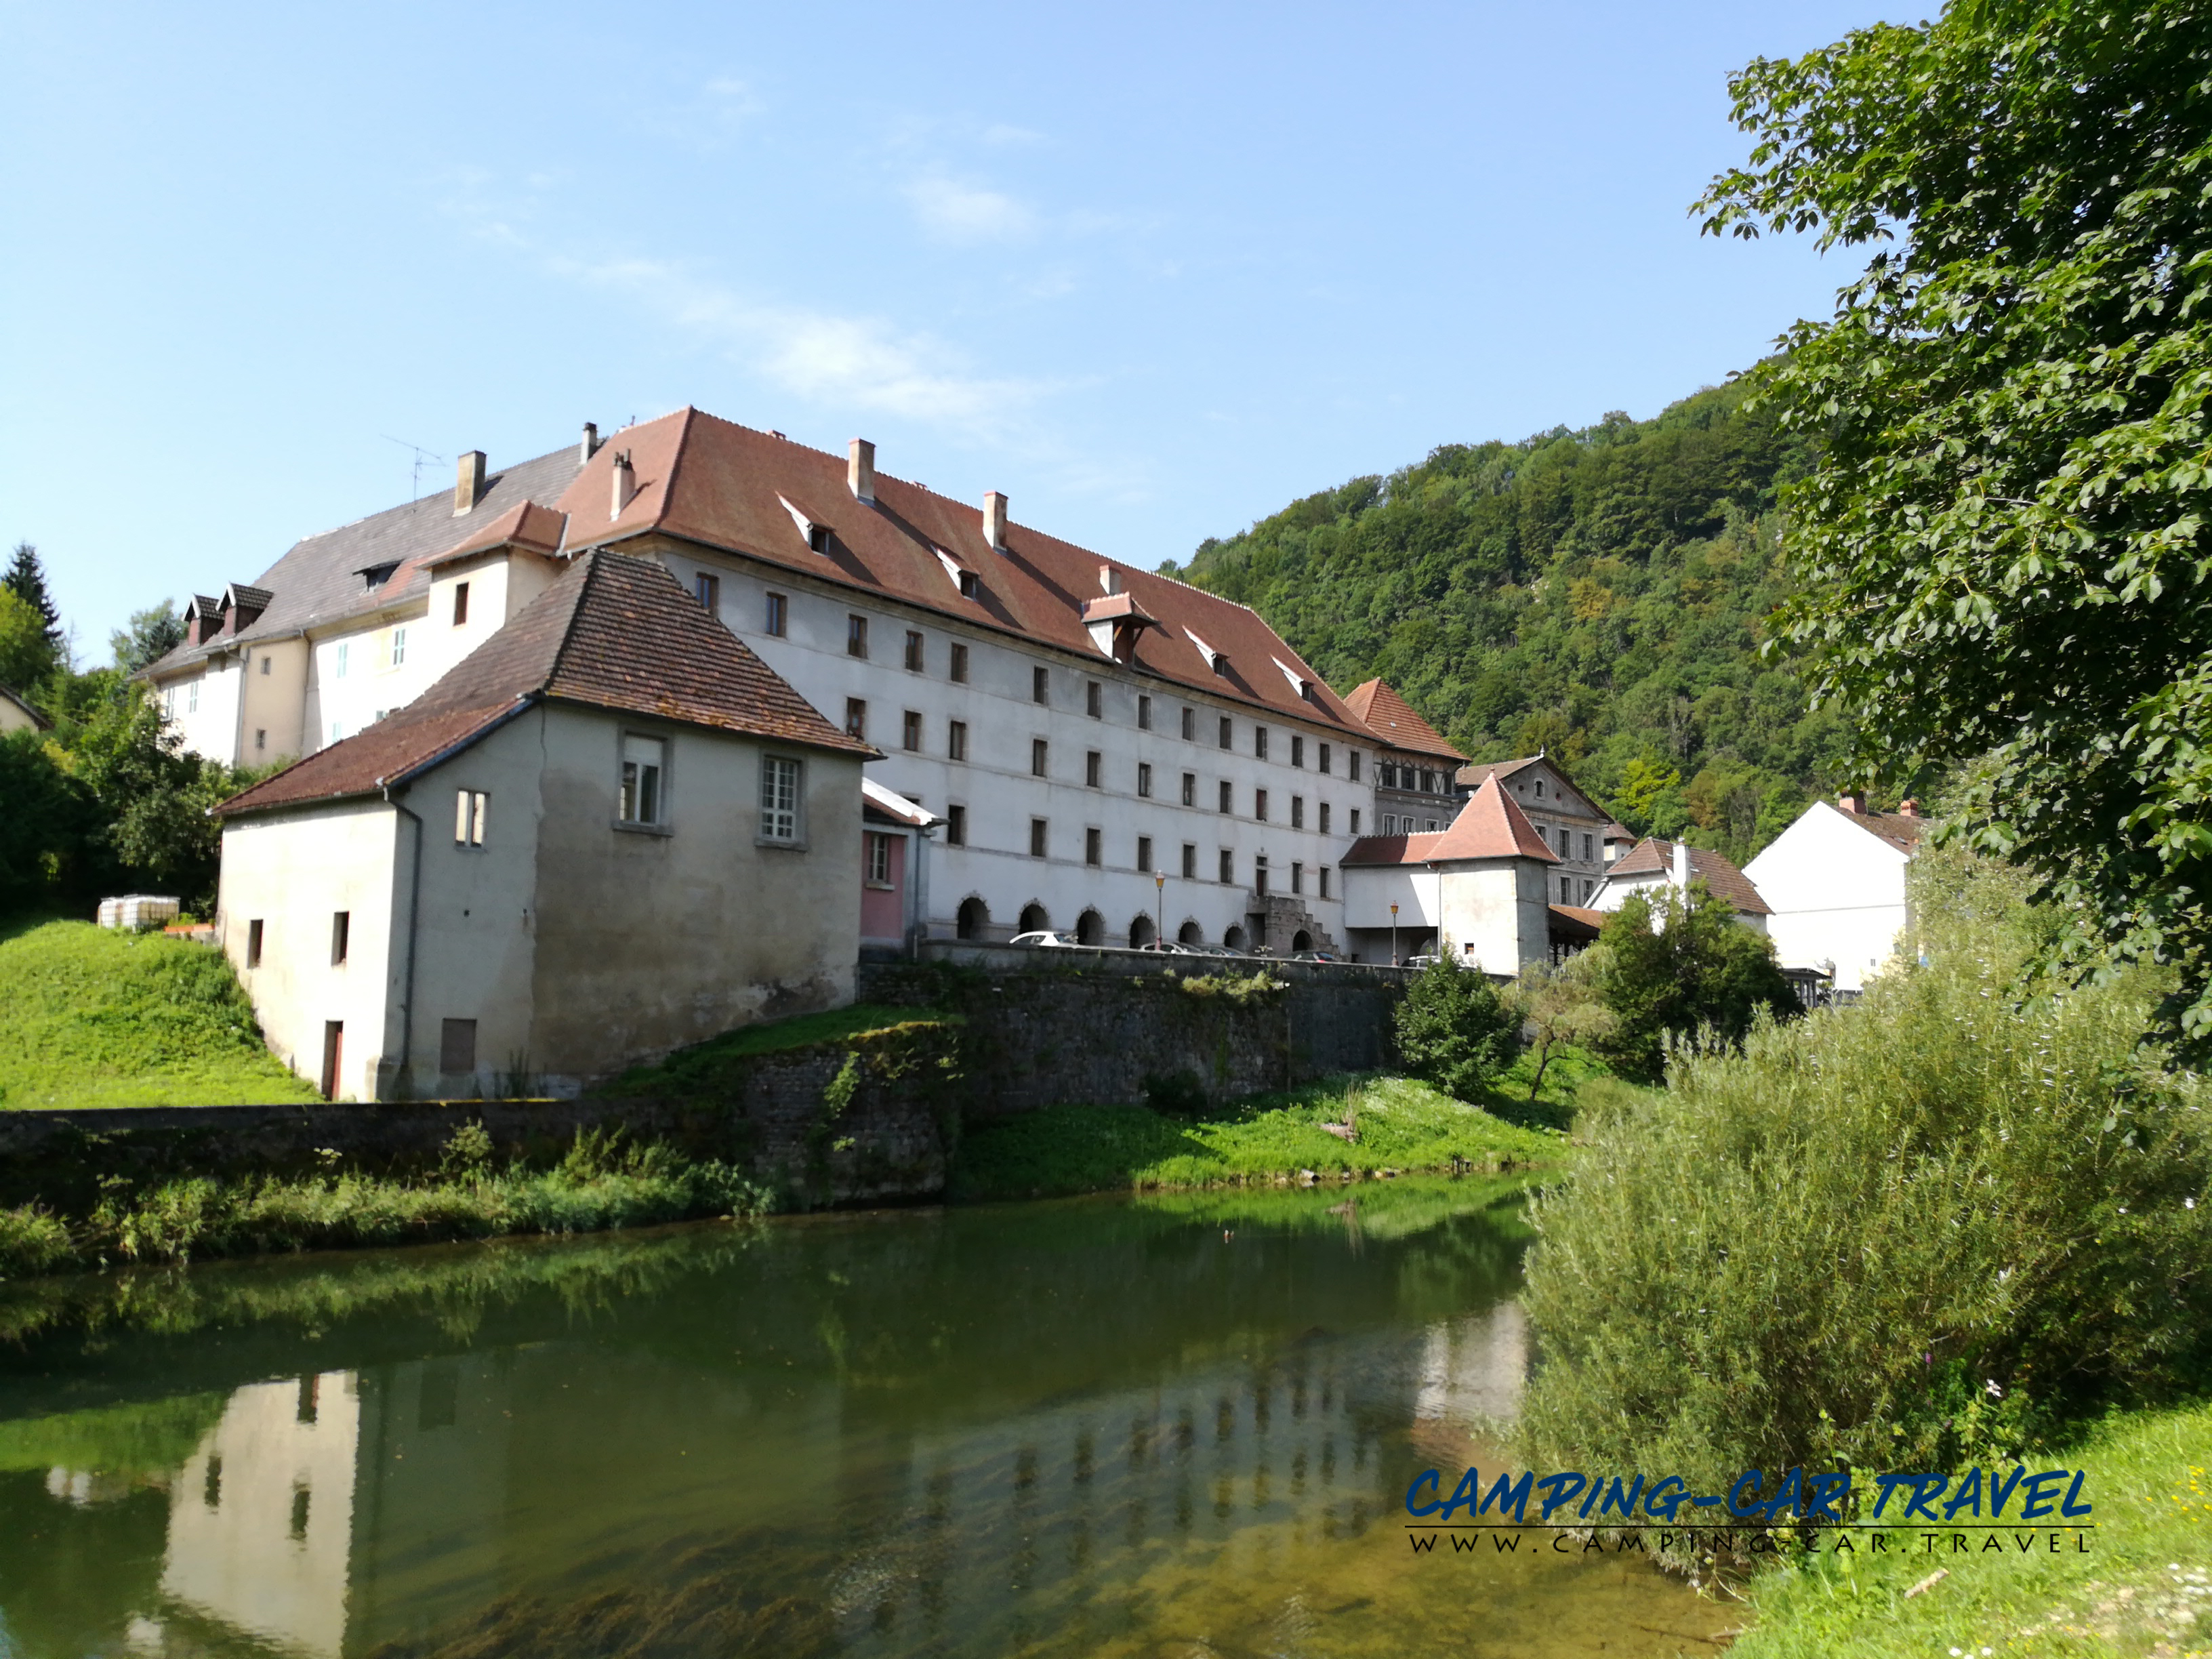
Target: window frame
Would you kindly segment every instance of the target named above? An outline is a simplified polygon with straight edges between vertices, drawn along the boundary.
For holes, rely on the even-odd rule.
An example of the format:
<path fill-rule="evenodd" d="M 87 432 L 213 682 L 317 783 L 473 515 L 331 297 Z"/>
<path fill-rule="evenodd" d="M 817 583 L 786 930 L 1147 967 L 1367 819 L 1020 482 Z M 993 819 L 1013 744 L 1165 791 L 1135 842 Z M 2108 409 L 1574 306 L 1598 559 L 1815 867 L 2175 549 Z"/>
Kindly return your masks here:
<path fill-rule="evenodd" d="M 667 836 L 673 834 L 672 793 L 673 744 L 668 734 L 640 727 L 621 726 L 617 728 L 616 780 L 617 799 L 613 828 L 629 833 Z M 655 816 L 650 818 L 625 817 L 623 770 L 632 764 L 626 750 L 632 741 L 658 744 L 660 755 L 654 798 Z"/>
<path fill-rule="evenodd" d="M 1103 868 L 1103 830 L 1096 825 L 1085 827 L 1085 863 L 1087 867 Z"/>
<path fill-rule="evenodd" d="M 947 759 L 953 762 L 964 763 L 968 760 L 968 722 L 962 720 L 950 720 L 948 724 L 948 738 Z"/>
<path fill-rule="evenodd" d="M 1049 818 L 1032 816 L 1030 820 L 1030 856 L 1036 859 L 1048 859 L 1049 855 Z"/>
<path fill-rule="evenodd" d="M 948 679 L 954 684 L 968 684 L 969 678 L 969 647 L 965 642 L 955 641 L 950 644 Z"/>
<path fill-rule="evenodd" d="M 967 846 L 967 808 L 964 803 L 949 803 L 946 809 L 946 842 L 947 846 L 963 847 Z"/>
<path fill-rule="evenodd" d="M 1188 880 L 1197 880 L 1197 857 L 1198 850 L 1196 843 L 1182 843 L 1182 878 Z"/>
<path fill-rule="evenodd" d="M 1137 768 L 1137 795 L 1142 799 L 1150 799 L 1153 793 L 1153 768 L 1150 762 L 1139 762 Z"/>
<path fill-rule="evenodd" d="M 890 844 L 894 837 L 887 832 L 866 831 L 864 853 L 865 866 L 864 883 L 868 888 L 878 890 L 896 890 L 890 874 Z"/>
<path fill-rule="evenodd" d="M 1095 679 L 1086 680 L 1085 702 L 1085 711 L 1087 717 L 1096 720 L 1103 719 L 1103 684 Z"/>
<path fill-rule="evenodd" d="M 720 592 L 720 576 L 716 573 L 702 569 L 695 572 L 695 598 L 709 616 L 719 616 Z"/>
<path fill-rule="evenodd" d="M 1031 744 L 1030 774 L 1033 777 L 1049 778 L 1049 744 L 1047 738 L 1033 738 Z"/>
<path fill-rule="evenodd" d="M 869 617 L 863 613 L 848 612 L 848 633 L 845 654 L 849 658 L 864 661 L 869 659 Z"/>
<path fill-rule="evenodd" d="M 805 758 L 765 748 L 760 752 L 755 796 L 755 844 L 761 848 L 799 851 L 806 850 L 809 833 Z M 791 784 L 789 806 L 772 805 L 769 785 L 772 772 L 778 777 L 787 776 Z M 772 832 L 771 813 L 780 816 L 787 811 L 790 818 L 790 835 L 782 836 Z M 775 769 L 789 769 L 787 774 Z"/>
<path fill-rule="evenodd" d="M 1085 750 L 1085 781 L 1086 788 L 1103 788 L 1103 752 L 1096 750 Z"/>
<path fill-rule="evenodd" d="M 1050 707 L 1050 672 L 1048 666 L 1041 665 L 1032 665 L 1031 699 L 1033 705 Z"/>
<path fill-rule="evenodd" d="M 1137 837 L 1136 869 L 1140 873 L 1154 873 L 1154 838 L 1148 835 L 1141 835 Z"/>
<path fill-rule="evenodd" d="M 844 730 L 848 735 L 863 742 L 866 741 L 867 699 L 848 696 L 846 700 Z"/>
<path fill-rule="evenodd" d="M 905 750 L 919 752 L 923 746 L 923 714 L 919 711 L 908 709 L 902 712 L 902 746 Z"/>
<path fill-rule="evenodd" d="M 459 627 L 467 625 L 469 618 L 469 601 L 471 583 L 465 580 L 456 583 L 453 589 L 453 599 L 450 626 Z M 264 672 L 267 672 L 267 656 L 264 654 Z"/>
<path fill-rule="evenodd" d="M 778 591 L 770 590 L 764 592 L 763 632 L 766 636 L 780 638 L 788 637 L 788 596 Z"/>
<path fill-rule="evenodd" d="M 922 630 L 908 629 L 905 632 L 904 666 L 908 672 L 926 673 L 926 636 Z"/>

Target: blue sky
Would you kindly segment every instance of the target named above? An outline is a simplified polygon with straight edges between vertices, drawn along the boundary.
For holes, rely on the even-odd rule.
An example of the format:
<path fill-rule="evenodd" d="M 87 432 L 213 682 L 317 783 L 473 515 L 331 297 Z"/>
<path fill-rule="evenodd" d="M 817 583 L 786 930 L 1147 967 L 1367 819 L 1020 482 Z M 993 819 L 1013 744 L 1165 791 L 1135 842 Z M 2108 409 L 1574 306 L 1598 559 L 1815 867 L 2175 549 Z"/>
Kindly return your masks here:
<path fill-rule="evenodd" d="M 418 445 L 433 453 L 421 489 L 450 488 L 452 456 L 481 447 L 496 465 L 686 404 L 831 449 L 871 436 L 883 469 L 963 499 L 1004 489 L 1017 518 L 1146 567 L 1356 474 L 1391 470 L 1447 441 L 1514 436 L 1621 409 L 1641 417 L 1754 360 L 1794 318 L 1825 314 L 1846 269 L 1800 241 L 1701 239 L 1686 207 L 1746 143 L 1728 123 L 1725 74 L 1753 56 L 1802 52 L 1877 15 L 1842 4 L 1319 7 L 732 5 L 37 6 L 6 3 L 6 374 L 0 538 L 37 542 L 84 657 L 135 607 L 258 575 L 295 538 L 407 498 Z"/>

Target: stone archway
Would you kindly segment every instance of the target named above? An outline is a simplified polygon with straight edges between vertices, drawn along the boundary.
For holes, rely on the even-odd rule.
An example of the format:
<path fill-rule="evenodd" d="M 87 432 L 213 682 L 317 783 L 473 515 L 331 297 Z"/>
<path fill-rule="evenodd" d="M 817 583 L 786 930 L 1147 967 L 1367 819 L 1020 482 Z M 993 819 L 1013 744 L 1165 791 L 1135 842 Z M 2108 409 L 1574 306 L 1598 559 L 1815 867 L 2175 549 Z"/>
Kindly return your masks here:
<path fill-rule="evenodd" d="M 1310 951 L 1314 948 L 1311 933 L 1301 928 L 1294 933 L 1291 942 L 1292 953 Z"/>
<path fill-rule="evenodd" d="M 1076 939 L 1079 945 L 1089 946 L 1103 945 L 1104 933 L 1103 918 L 1093 909 L 1085 909 L 1079 917 L 1076 926 Z"/>
<path fill-rule="evenodd" d="M 960 939 L 971 940 L 982 939 L 989 924 L 988 907 L 980 896 L 971 896 L 963 901 L 957 912 L 956 935 Z"/>
<path fill-rule="evenodd" d="M 1152 917 L 1144 914 L 1132 919 L 1128 931 L 1128 939 L 1130 948 L 1146 948 L 1156 941 L 1156 927 Z"/>
<path fill-rule="evenodd" d="M 1204 943 L 1203 929 L 1194 920 L 1187 920 L 1180 927 L 1177 937 L 1178 942 L 1186 945 L 1197 945 Z"/>
<path fill-rule="evenodd" d="M 1242 951 L 1247 948 L 1245 930 L 1240 926 L 1232 926 L 1224 932 L 1223 943 L 1225 947 L 1233 950 Z"/>
<path fill-rule="evenodd" d="M 1042 904 L 1032 902 L 1023 908 L 1020 914 L 1018 933 L 1027 933 L 1048 930 L 1050 924 L 1048 914 Z"/>

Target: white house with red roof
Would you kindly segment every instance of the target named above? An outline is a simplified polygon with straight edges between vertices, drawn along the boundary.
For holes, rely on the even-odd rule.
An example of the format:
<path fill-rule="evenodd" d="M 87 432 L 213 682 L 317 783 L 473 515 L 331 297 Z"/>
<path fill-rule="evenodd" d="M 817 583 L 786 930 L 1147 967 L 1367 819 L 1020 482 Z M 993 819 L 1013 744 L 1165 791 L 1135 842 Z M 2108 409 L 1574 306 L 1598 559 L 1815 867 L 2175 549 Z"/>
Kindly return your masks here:
<path fill-rule="evenodd" d="M 1492 975 L 1516 976 L 1526 964 L 1549 959 L 1552 928 L 1547 876 L 1559 858 L 1497 778 L 1486 779 L 1441 831 L 1365 837 L 1343 855 L 1346 939 L 1357 959 L 1371 962 L 1404 961 L 1416 955 L 1437 954 Z"/>
<path fill-rule="evenodd" d="M 1767 932 L 1771 908 L 1747 873 L 1717 850 L 1691 847 L 1686 842 L 1648 836 L 1616 860 L 1589 903 L 1591 910 L 1605 913 L 1617 912 L 1632 892 L 1655 894 L 1662 888 L 1686 892 L 1692 881 L 1703 881 L 1714 895 L 1731 905 L 1739 922 L 1755 932 Z"/>
<path fill-rule="evenodd" d="M 1771 909 L 1767 929 L 1784 969 L 1811 969 L 1832 975 L 1835 991 L 1856 994 L 1890 961 L 1910 921 L 1905 876 L 1929 823 L 1910 799 L 1894 813 L 1869 810 L 1863 793 L 1844 793 L 1837 803 L 1816 802 L 1744 868 Z"/>

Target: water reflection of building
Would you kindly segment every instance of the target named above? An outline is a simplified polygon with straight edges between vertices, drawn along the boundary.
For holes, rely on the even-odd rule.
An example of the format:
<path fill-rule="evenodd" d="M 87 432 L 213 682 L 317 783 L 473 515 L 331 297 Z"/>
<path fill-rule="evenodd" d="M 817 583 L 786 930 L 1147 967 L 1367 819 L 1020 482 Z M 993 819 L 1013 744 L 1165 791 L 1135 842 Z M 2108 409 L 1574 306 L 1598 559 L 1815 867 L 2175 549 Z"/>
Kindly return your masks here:
<path fill-rule="evenodd" d="M 1426 1331 L 1414 1413 L 1415 1422 L 1445 1421 L 1462 1424 L 1510 1419 L 1516 1413 L 1529 1359 L 1526 1316 L 1518 1300 L 1502 1302 L 1483 1313 L 1455 1321 L 1433 1322 Z"/>

